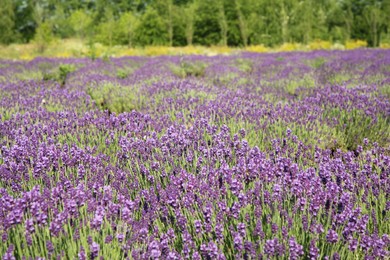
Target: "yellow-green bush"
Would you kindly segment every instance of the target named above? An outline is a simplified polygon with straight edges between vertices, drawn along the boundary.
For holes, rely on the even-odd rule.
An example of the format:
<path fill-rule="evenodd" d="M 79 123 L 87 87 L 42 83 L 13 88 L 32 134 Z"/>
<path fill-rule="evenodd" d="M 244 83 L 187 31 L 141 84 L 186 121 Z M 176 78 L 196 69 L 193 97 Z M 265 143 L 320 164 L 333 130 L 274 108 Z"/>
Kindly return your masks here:
<path fill-rule="evenodd" d="M 367 43 L 366 41 L 358 40 L 350 40 L 345 43 L 345 48 L 348 49 L 353 49 L 367 47 Z"/>
<path fill-rule="evenodd" d="M 308 46 L 309 49 L 312 50 L 327 49 L 331 49 L 332 45 L 332 43 L 328 41 L 319 40 L 315 40 L 315 41 L 309 43 Z"/>
<path fill-rule="evenodd" d="M 140 110 L 145 105 L 146 101 L 146 96 L 140 93 L 139 89 L 137 87 L 127 86 L 123 86 L 108 82 L 106 82 L 97 86 L 92 86 L 88 88 L 87 92 L 95 102 L 98 108 L 112 112 L 116 113 L 129 112 L 133 110 Z"/>
<path fill-rule="evenodd" d="M 267 51 L 271 50 L 263 45 L 254 45 L 252 46 L 247 46 L 245 49 L 245 51 L 254 52 L 262 53 L 265 52 L 269 52 Z"/>

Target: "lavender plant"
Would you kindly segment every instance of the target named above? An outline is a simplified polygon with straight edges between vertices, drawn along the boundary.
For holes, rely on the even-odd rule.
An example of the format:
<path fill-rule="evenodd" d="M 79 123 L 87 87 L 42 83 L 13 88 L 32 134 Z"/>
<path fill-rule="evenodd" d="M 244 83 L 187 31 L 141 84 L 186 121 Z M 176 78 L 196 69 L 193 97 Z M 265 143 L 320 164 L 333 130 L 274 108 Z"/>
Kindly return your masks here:
<path fill-rule="evenodd" d="M 173 73 L 168 63 L 180 67 L 183 58 L 172 56 L 147 58 L 131 57 L 112 59 L 108 61 L 80 59 L 38 59 L 28 62 L 1 61 L 0 70 L 0 253 L 3 259 L 55 258 L 62 259 L 268 259 L 383 259 L 390 257 L 390 135 L 390 102 L 386 94 L 389 84 L 390 51 L 384 50 L 356 50 L 344 52 L 339 51 L 266 54 L 243 53 L 230 56 L 189 56 L 184 59 L 190 64 L 205 64 L 201 77 Z M 76 69 L 67 75 L 64 83 L 35 76 L 51 66 L 57 68 L 61 63 Z"/>

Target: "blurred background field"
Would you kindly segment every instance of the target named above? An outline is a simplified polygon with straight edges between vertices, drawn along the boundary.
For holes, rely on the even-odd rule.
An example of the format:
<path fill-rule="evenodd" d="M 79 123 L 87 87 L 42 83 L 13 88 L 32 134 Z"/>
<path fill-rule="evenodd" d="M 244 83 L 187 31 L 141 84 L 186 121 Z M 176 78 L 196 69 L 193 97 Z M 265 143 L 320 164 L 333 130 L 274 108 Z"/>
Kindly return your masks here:
<path fill-rule="evenodd" d="M 72 1 L 52 0 L 2 0 L 0 7 L 0 59 L 32 59 L 37 56 L 50 57 L 87 57 L 96 58 L 100 57 L 173 55 L 196 54 L 210 55 L 236 53 L 241 50 L 255 52 L 299 51 L 326 49 L 385 48 L 390 48 L 390 0 L 332 0 L 326 1 L 304 0 L 128 0 L 105 0 Z"/>
<path fill-rule="evenodd" d="M 30 60 L 38 57 L 77 58 L 81 57 L 100 58 L 111 57 L 134 56 L 149 56 L 172 55 L 205 55 L 210 56 L 222 54 L 236 54 L 240 52 L 253 52 L 257 53 L 272 52 L 306 51 L 319 50 L 349 50 L 367 47 L 367 42 L 360 40 L 352 40 L 348 41 L 344 44 L 334 43 L 319 40 L 308 43 L 310 44 L 292 43 L 286 43 L 279 46 L 271 47 L 267 47 L 263 45 L 256 45 L 244 47 L 220 46 L 183 46 L 179 47 L 159 46 L 150 46 L 129 48 L 128 46 L 119 45 L 110 47 L 100 43 L 86 44 L 80 40 L 75 38 L 73 39 L 59 39 L 53 42 L 43 51 L 39 51 L 35 43 L 2 45 L 0 47 L 0 57 L 4 59 L 15 59 Z M 386 49 L 390 48 L 390 44 L 382 43 L 378 48 Z"/>

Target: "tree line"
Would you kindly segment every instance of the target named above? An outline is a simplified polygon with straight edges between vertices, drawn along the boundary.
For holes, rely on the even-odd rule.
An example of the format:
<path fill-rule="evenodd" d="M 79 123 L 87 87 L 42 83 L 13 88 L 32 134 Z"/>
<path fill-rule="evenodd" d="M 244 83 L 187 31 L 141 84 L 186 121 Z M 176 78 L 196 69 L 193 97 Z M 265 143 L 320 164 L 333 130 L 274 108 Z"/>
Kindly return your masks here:
<path fill-rule="evenodd" d="M 205 45 L 242 46 L 262 44 L 266 46 L 274 46 L 289 42 L 308 43 L 314 40 L 320 40 L 343 43 L 351 39 L 367 40 L 368 46 L 377 47 L 382 40 L 390 41 L 390 0 L 2 0 L 0 7 L 0 43 L 4 44 L 29 42 L 33 40 L 44 42 L 54 38 L 78 38 L 91 42 L 99 42 L 110 46 L 115 45 L 141 46 L 154 45 L 179 46 L 192 45 Z"/>

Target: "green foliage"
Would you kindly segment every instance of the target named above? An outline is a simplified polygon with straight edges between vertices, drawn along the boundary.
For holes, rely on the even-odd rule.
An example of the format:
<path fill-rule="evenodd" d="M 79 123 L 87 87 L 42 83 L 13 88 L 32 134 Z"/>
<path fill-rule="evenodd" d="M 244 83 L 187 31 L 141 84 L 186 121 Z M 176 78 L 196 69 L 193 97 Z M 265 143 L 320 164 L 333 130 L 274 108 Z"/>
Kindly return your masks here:
<path fill-rule="evenodd" d="M 133 46 L 134 42 L 134 34 L 139 25 L 139 21 L 135 15 L 131 12 L 127 12 L 123 14 L 122 14 L 117 24 L 118 37 L 120 42 L 126 44 L 130 47 Z"/>
<path fill-rule="evenodd" d="M 226 119 L 221 122 L 221 124 L 227 124 L 233 133 L 237 132 L 241 129 L 247 130 L 247 134 L 246 139 L 251 146 L 256 146 L 263 150 L 272 148 L 272 140 L 285 138 L 285 134 L 288 128 L 292 131 L 292 135 L 296 135 L 298 139 L 302 141 L 307 145 L 310 145 L 313 149 L 316 146 L 322 149 L 337 149 L 339 148 L 345 150 L 346 146 L 344 142 L 343 135 L 337 132 L 335 128 L 315 122 L 308 122 L 303 124 L 291 123 L 287 123 L 281 120 L 278 120 L 272 123 L 266 123 L 266 119 L 260 120 L 259 124 L 255 124 L 248 121 L 238 121 L 235 119 Z M 260 129 L 259 125 L 261 125 L 264 124 Z"/>
<path fill-rule="evenodd" d="M 158 13 L 153 7 L 148 7 L 145 13 L 141 16 L 140 26 L 135 30 L 136 37 L 138 44 L 143 46 L 150 45 L 168 45 L 168 34 L 165 28 L 164 20 L 162 18 Z"/>
<path fill-rule="evenodd" d="M 366 138 L 373 142 L 377 142 L 380 146 L 385 146 L 389 144 L 390 138 L 390 118 L 382 115 L 377 115 L 373 117 L 363 114 L 365 112 L 355 109 L 348 111 L 336 108 L 327 110 L 326 118 L 327 117 L 331 119 L 333 118 L 337 120 L 337 122 L 334 127 L 339 135 L 340 133 L 345 144 L 347 150 L 356 150 L 358 144 L 363 143 L 363 139 Z"/>
<path fill-rule="evenodd" d="M 220 23 L 219 19 L 221 16 L 220 12 L 218 8 L 218 2 L 211 0 L 198 1 L 197 10 L 194 23 L 195 24 L 194 37 L 194 43 L 207 46 L 220 43 L 221 39 L 221 34 Z"/>
<path fill-rule="evenodd" d="M 307 43 L 317 40 L 323 40 L 344 43 L 351 39 L 359 39 L 367 41 L 369 46 L 376 47 L 384 40 L 390 42 L 390 6 L 389 1 L 360 0 L 332 1 L 298 0 L 164 0 L 132 1 L 47 1 L 3 0 L 0 9 L 0 32 L 0 43 L 10 44 L 21 40 L 26 42 L 42 32 L 41 24 L 50 21 L 54 35 L 64 38 L 77 36 L 82 39 L 93 38 L 93 41 L 109 45 L 124 44 L 131 46 L 162 45 L 230 45 L 237 46 L 258 45 L 273 46 L 292 42 Z"/>
<path fill-rule="evenodd" d="M 171 64 L 170 67 L 172 73 L 181 78 L 185 78 L 190 76 L 195 77 L 201 77 L 205 74 L 206 64 L 201 62 L 191 62 L 181 61 L 179 65 Z"/>
<path fill-rule="evenodd" d="M 237 59 L 237 66 L 240 70 L 244 72 L 249 73 L 252 71 L 253 67 L 253 62 L 251 60 L 247 59 Z"/>
<path fill-rule="evenodd" d="M 73 12 L 69 18 L 69 22 L 72 28 L 79 37 L 83 39 L 86 35 L 87 37 L 88 30 L 93 21 L 90 15 L 84 10 L 79 9 Z"/>
<path fill-rule="evenodd" d="M 115 36 L 117 32 L 116 27 L 117 29 L 117 22 L 114 18 L 112 11 L 113 10 L 107 9 L 105 13 L 105 16 L 103 22 L 102 22 L 98 25 L 97 30 L 96 40 L 101 43 L 105 44 L 111 47 L 113 45 Z"/>
<path fill-rule="evenodd" d="M 197 1 L 193 1 L 195 2 L 186 3 L 188 4 L 183 7 L 182 7 L 180 11 L 183 15 L 181 16 L 182 20 L 181 20 L 184 25 L 185 31 L 185 36 L 187 45 L 191 46 L 193 42 L 194 32 L 195 12 L 197 8 Z"/>
<path fill-rule="evenodd" d="M 17 73 L 16 72 L 13 76 L 13 79 L 18 80 L 26 81 L 31 80 L 41 80 L 43 79 L 43 75 L 44 73 L 40 70 L 24 70 L 24 71 Z"/>
<path fill-rule="evenodd" d="M 66 9 L 64 7 L 59 5 L 56 8 L 52 18 L 53 28 L 54 34 L 59 37 L 62 38 L 67 38 L 73 35 L 73 29 L 68 17 L 64 9 Z"/>
<path fill-rule="evenodd" d="M 16 37 L 16 35 L 14 31 L 15 21 L 15 16 L 13 8 L 13 4 L 12 0 L 4 0 L 0 6 L 0 18 L 1 16 L 0 23 L 0 43 L 8 44 L 14 41 Z"/>
<path fill-rule="evenodd" d="M 116 73 L 116 76 L 121 79 L 124 79 L 128 77 L 129 75 L 133 73 L 133 69 L 128 67 L 123 67 L 125 68 L 119 68 Z"/>
<path fill-rule="evenodd" d="M 298 96 L 297 91 L 298 88 L 302 88 L 306 89 L 315 87 L 315 81 L 312 76 L 306 75 L 302 77 L 303 78 L 292 80 L 288 80 L 284 83 L 285 85 L 285 89 L 287 93 L 293 96 Z"/>
<path fill-rule="evenodd" d="M 311 66 L 316 69 L 320 68 L 326 61 L 326 59 L 322 57 L 318 57 L 320 58 L 317 58 L 311 61 Z"/>
<path fill-rule="evenodd" d="M 43 76 L 43 80 L 51 80 L 56 81 L 62 86 L 64 86 L 67 78 L 68 74 L 76 70 L 75 65 L 63 64 L 53 71 L 44 73 Z"/>
<path fill-rule="evenodd" d="M 15 33 L 19 39 L 23 42 L 28 42 L 34 38 L 34 34 L 36 33 L 36 29 L 37 25 L 33 15 L 34 11 L 33 1 L 17 0 L 13 0 L 14 6 L 15 18 L 14 23 L 15 21 Z"/>
<path fill-rule="evenodd" d="M 390 99 L 390 85 L 385 85 L 380 88 L 380 93 L 385 96 L 389 99 Z"/>
<path fill-rule="evenodd" d="M 48 22 L 42 22 L 44 23 L 40 24 L 38 28 L 34 37 L 34 42 L 36 43 L 38 50 L 38 52 L 43 53 L 52 41 L 54 40 L 54 36 L 52 30 L 52 25 Z"/>
<path fill-rule="evenodd" d="M 98 107 L 103 110 L 107 110 L 112 113 L 118 113 L 129 112 L 133 110 L 140 110 L 145 105 L 146 101 L 146 96 L 142 95 L 137 87 L 123 86 L 118 85 L 111 83 L 107 82 L 97 86 L 89 87 L 87 92 L 95 102 Z"/>

